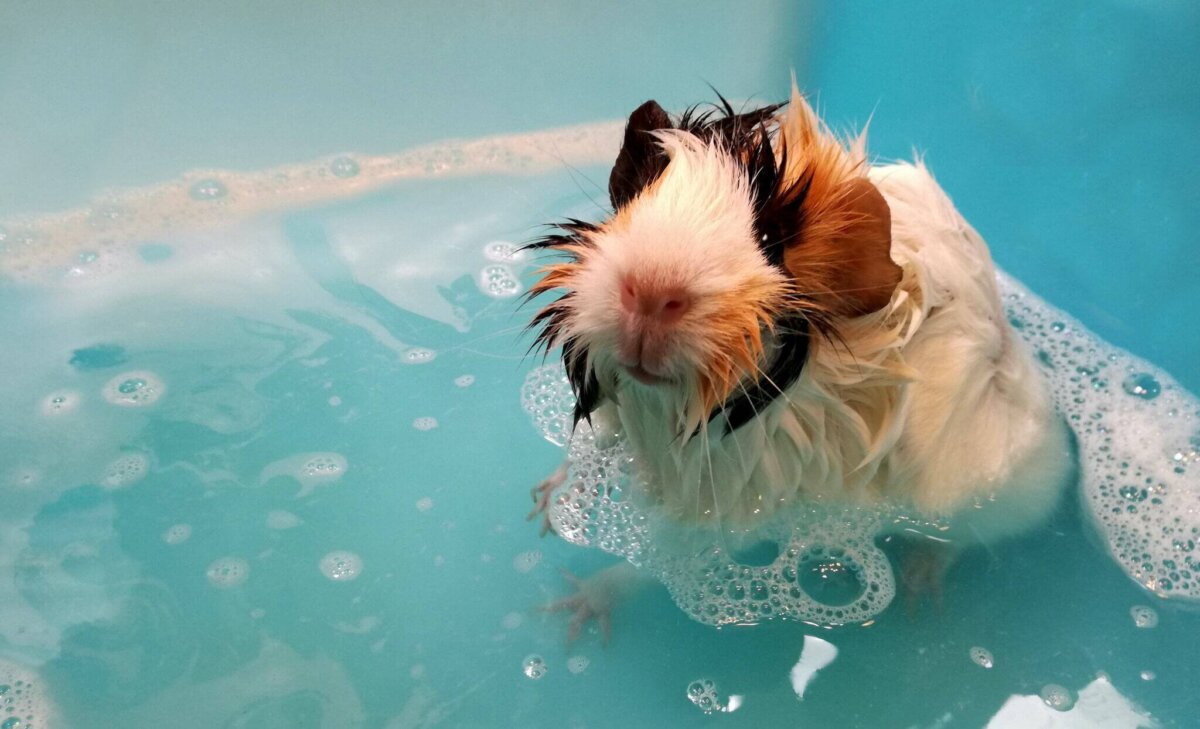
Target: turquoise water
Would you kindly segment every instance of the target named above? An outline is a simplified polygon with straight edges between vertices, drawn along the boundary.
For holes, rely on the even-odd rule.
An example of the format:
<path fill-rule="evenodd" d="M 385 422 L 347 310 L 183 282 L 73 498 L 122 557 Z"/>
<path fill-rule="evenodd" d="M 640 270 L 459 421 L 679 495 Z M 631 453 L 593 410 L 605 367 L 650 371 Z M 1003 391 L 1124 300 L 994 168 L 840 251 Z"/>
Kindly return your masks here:
<path fill-rule="evenodd" d="M 1192 81 L 1200 69 L 1200 14 L 1188 5 L 1115 3 L 1041 7 L 815 9 L 771 3 L 699 13 L 680 4 L 603 10 L 580 4 L 535 10 L 447 3 L 345 10 L 151 4 L 0 7 L 0 108 L 24 110 L 0 128 L 0 328 L 9 344 L 0 394 L 0 660 L 0 700 L 23 727 L 817 726 L 1197 726 L 1198 612 L 1143 590 L 1114 561 L 1075 497 L 1038 534 L 969 556 L 948 575 L 943 606 L 908 614 L 899 600 L 868 627 L 820 628 L 792 622 L 716 629 L 689 620 L 659 587 L 617 608 L 610 646 L 592 630 L 567 648 L 565 618 L 534 609 L 568 592 L 558 567 L 588 575 L 614 558 L 538 535 L 525 520 L 529 490 L 562 456 L 538 434 L 518 402 L 529 361 L 512 293 L 530 281 L 531 261 L 506 259 L 504 245 L 533 237 L 548 219 L 599 215 L 613 120 L 651 95 L 674 107 L 707 97 L 706 80 L 731 96 L 782 96 L 792 67 L 834 123 L 872 120 L 874 149 L 889 158 L 919 150 L 1007 271 L 1104 338 L 1161 366 L 1192 392 L 1200 391 L 1192 174 L 1200 157 L 1200 108 Z M 488 142 L 485 151 L 457 142 L 400 155 L 417 145 L 525 131 L 538 136 Z M 698 680 L 727 710 L 706 715 L 687 692 Z M 1049 709 L 1039 695 L 1053 684 L 1064 688 L 1067 712 Z M 796 663 L 818 668 L 797 697 Z M 596 122 L 585 134 L 539 131 Z"/>

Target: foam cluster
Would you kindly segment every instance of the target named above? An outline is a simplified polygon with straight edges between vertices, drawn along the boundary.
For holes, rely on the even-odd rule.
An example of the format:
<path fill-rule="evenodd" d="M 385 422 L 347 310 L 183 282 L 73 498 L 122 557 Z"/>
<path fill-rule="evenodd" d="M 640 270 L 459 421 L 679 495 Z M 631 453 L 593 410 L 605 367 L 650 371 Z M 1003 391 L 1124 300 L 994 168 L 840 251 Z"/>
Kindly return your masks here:
<path fill-rule="evenodd" d="M 1200 443 L 1200 402 L 1160 369 L 1101 340 L 1074 319 L 1048 305 L 1010 277 L 1000 273 L 999 281 L 1007 312 L 1018 335 L 1034 350 L 1052 387 L 1056 404 L 1071 426 L 1078 440 L 1083 500 L 1116 561 L 1135 580 L 1160 597 L 1200 598 Z"/>
<path fill-rule="evenodd" d="M 15 663 L 0 659 L 0 729 L 39 729 L 56 726 L 57 720 L 57 712 L 46 696 L 41 678 L 33 671 Z"/>
<path fill-rule="evenodd" d="M 0 274 L 22 277 L 41 271 L 65 272 L 76 277 L 117 264 L 123 243 L 149 241 L 224 224 L 239 218 L 354 196 L 403 180 L 479 174 L 525 174 L 611 161 L 617 152 L 624 121 L 607 121 L 529 133 L 491 136 L 471 140 L 436 143 L 389 155 L 341 155 L 254 171 L 196 170 L 177 180 L 141 189 L 111 190 L 86 206 L 54 214 L 14 218 L 0 222 Z M 520 282 L 507 266 L 480 271 L 480 286 L 489 296 L 510 297 L 520 292 Z M 502 264 L 519 260 L 520 255 L 510 243 L 497 240 L 486 249 L 487 258 Z M 172 253 L 152 246 L 139 251 L 146 262 L 159 262 Z"/>
<path fill-rule="evenodd" d="M 868 622 L 885 609 L 896 595 L 891 563 L 873 541 L 886 515 L 875 509 L 805 507 L 786 511 L 749 534 L 678 523 L 661 514 L 643 498 L 630 448 L 621 437 L 601 437 L 585 422 L 581 422 L 568 442 L 569 474 L 552 498 L 549 514 L 554 530 L 568 542 L 603 549 L 651 572 L 667 587 L 677 605 L 696 621 L 712 625 L 751 624 L 774 618 L 789 618 L 826 626 Z M 550 364 L 531 371 L 522 390 L 522 402 L 545 438 L 556 443 L 568 439 L 574 400 L 561 365 Z M 751 542 L 774 545 L 778 551 L 766 565 L 739 561 L 740 546 Z M 838 589 L 822 589 L 827 575 L 834 575 Z"/>
<path fill-rule="evenodd" d="M 772 618 L 790 618 L 825 626 L 868 622 L 885 609 L 896 595 L 893 570 L 885 554 L 873 542 L 885 523 L 905 515 L 865 508 L 797 506 L 746 534 L 677 523 L 657 511 L 639 482 L 633 452 L 619 435 L 597 434 L 586 421 L 572 431 L 573 395 L 561 364 L 553 363 L 531 370 L 520 393 L 523 407 L 546 440 L 567 448 L 568 478 L 554 492 L 549 511 L 551 525 L 564 540 L 615 554 L 659 577 L 680 607 L 695 620 L 714 625 L 754 623 Z M 1101 341 L 1077 322 L 1047 304 L 1001 273 L 1000 286 L 1013 327 L 1035 352 L 1053 388 L 1055 403 L 1078 437 L 1082 496 L 1120 566 L 1134 579 L 1161 597 L 1200 597 L 1200 558 L 1195 548 L 1200 541 L 1200 456 L 1200 403 L 1162 371 Z M 753 541 L 774 546 L 770 559 L 743 560 L 743 547 Z"/>

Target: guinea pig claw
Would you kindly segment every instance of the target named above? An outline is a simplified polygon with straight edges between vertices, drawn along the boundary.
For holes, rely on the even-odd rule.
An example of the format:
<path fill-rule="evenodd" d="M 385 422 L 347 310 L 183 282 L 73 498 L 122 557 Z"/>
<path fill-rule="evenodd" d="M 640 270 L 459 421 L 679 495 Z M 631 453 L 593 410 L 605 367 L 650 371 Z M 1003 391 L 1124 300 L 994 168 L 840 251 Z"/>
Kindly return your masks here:
<path fill-rule="evenodd" d="M 534 506 L 526 517 L 526 521 L 531 521 L 540 514 L 542 518 L 538 536 L 544 536 L 553 530 L 550 519 L 549 508 L 554 490 L 566 481 L 567 473 L 567 464 L 565 460 L 557 469 L 531 490 L 531 497 L 534 502 Z"/>

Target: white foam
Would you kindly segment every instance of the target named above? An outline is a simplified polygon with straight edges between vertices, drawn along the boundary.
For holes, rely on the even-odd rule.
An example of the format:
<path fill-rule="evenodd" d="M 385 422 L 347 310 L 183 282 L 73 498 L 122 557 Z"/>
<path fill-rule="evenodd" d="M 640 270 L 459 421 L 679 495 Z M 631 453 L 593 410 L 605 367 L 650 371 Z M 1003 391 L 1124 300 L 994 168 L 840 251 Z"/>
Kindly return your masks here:
<path fill-rule="evenodd" d="M 567 669 L 571 674 L 577 675 L 583 673 L 587 669 L 590 664 L 590 660 L 586 656 L 576 655 L 568 658 L 566 663 Z"/>
<path fill-rule="evenodd" d="M 436 418 L 430 417 L 421 417 L 414 419 L 412 426 L 416 429 L 422 431 L 428 431 L 438 427 L 438 422 Z"/>
<path fill-rule="evenodd" d="M 475 381 L 475 376 L 468 374 L 457 377 L 454 381 L 454 383 L 457 387 L 462 388 L 470 387 Z"/>

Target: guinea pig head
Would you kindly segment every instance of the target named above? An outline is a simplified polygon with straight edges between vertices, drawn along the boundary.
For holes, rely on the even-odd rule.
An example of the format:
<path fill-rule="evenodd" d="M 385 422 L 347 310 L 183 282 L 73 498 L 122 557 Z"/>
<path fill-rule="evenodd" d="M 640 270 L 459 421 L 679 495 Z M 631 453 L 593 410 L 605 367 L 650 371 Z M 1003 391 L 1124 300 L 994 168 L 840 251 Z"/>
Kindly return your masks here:
<path fill-rule="evenodd" d="M 627 387 L 676 389 L 683 404 L 677 425 L 685 435 L 722 413 L 730 430 L 745 422 L 796 381 L 805 363 L 813 334 L 833 335 L 837 316 L 865 314 L 885 305 L 899 276 L 887 253 L 891 230 L 886 204 L 839 144 L 832 158 L 837 169 L 820 171 L 823 136 L 802 139 L 807 128 L 777 117 L 779 104 L 738 114 L 722 99 L 723 106 L 704 113 L 693 108 L 674 121 L 655 101 L 647 102 L 632 113 L 608 184 L 614 214 L 599 224 L 570 220 L 557 233 L 532 245 L 562 253 L 565 259 L 546 265 L 530 296 L 561 288 L 565 293 L 534 316 L 540 346 L 561 346 L 567 371 L 578 398 L 577 418 L 586 416 L 604 399 Z M 879 282 L 865 281 L 861 237 L 882 238 L 884 264 L 871 255 L 869 264 L 884 273 Z M 805 123 L 818 124 L 802 99 Z"/>

